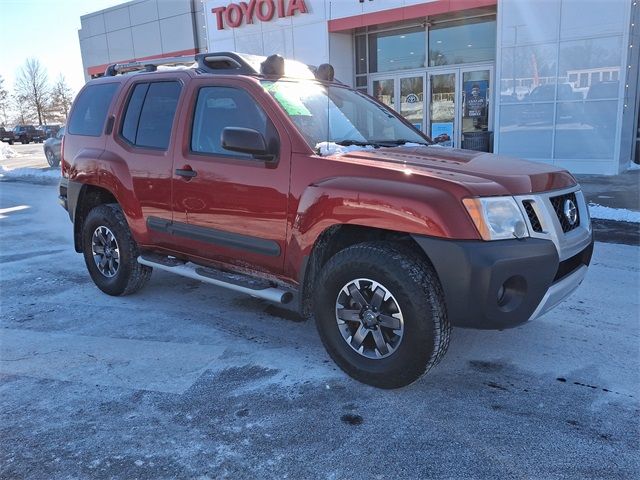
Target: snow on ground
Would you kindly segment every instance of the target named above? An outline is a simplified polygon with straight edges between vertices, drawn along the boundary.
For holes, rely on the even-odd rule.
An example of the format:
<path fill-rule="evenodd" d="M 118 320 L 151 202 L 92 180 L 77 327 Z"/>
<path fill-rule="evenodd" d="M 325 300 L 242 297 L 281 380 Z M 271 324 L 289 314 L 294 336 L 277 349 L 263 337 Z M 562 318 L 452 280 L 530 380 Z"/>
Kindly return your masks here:
<path fill-rule="evenodd" d="M 21 168 L 9 169 L 4 166 L 0 166 L 0 181 L 24 181 L 37 184 L 54 184 L 58 182 L 60 178 L 60 168 Z"/>
<path fill-rule="evenodd" d="M 4 160 L 15 157 L 19 155 L 16 151 L 7 144 L 3 143 L 5 142 L 0 142 L 0 160 Z"/>
<path fill-rule="evenodd" d="M 633 223 L 640 223 L 640 212 L 626 209 L 612 208 L 593 203 L 589 203 L 589 213 L 592 218 L 607 220 L 619 221 Z"/>

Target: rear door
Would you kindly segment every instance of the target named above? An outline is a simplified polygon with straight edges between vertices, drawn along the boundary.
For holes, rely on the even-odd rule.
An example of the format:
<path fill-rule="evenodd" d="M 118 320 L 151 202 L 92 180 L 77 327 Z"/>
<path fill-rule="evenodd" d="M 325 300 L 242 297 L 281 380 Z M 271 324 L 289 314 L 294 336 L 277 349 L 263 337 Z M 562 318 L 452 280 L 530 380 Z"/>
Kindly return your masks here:
<path fill-rule="evenodd" d="M 173 175 L 173 231 L 186 252 L 205 259 L 249 267 L 277 274 L 282 271 L 287 227 L 286 219 L 291 156 L 289 139 L 270 99 L 259 84 L 248 79 L 209 79 L 191 81 L 189 97 L 186 103 L 189 107 L 182 115 L 178 132 L 183 143 L 174 152 Z M 279 146 L 274 150 L 279 152 L 276 160 L 269 162 L 254 158 L 250 155 L 226 150 L 221 146 L 221 134 L 224 127 L 238 127 L 254 129 L 263 134 L 268 144 Z M 194 176 L 186 177 L 178 173 L 191 170 Z"/>
<path fill-rule="evenodd" d="M 172 218 L 171 201 L 172 151 L 177 113 L 187 78 L 180 74 L 173 75 L 157 74 L 137 75 L 124 87 L 116 108 L 113 123 L 113 132 L 109 139 L 104 158 L 109 160 L 120 185 L 116 186 L 106 186 L 112 191 L 117 188 L 124 188 L 131 191 L 127 194 L 135 198 L 134 204 L 141 209 L 137 212 L 127 212 L 131 227 L 141 243 L 173 248 L 173 237 L 166 233 L 148 228 L 149 218 L 170 222 Z"/>

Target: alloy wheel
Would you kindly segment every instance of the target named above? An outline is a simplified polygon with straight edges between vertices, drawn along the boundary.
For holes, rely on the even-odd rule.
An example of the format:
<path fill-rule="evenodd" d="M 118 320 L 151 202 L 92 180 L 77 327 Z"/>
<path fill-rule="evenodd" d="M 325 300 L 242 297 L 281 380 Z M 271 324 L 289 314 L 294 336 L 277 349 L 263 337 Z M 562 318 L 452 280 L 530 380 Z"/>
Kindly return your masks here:
<path fill-rule="evenodd" d="M 349 281 L 340 291 L 336 301 L 336 319 L 338 327 L 343 339 L 354 351 L 369 359 L 383 359 L 393 354 L 399 346 L 402 340 L 404 332 L 404 321 L 400 307 L 396 299 L 388 289 L 374 280 L 362 278 Z"/>
<path fill-rule="evenodd" d="M 98 269 L 104 276 L 109 278 L 113 277 L 117 274 L 120 264 L 120 255 L 118 243 L 112 231 L 107 226 L 99 226 L 94 232 L 92 238 L 92 250 L 93 258 Z"/>

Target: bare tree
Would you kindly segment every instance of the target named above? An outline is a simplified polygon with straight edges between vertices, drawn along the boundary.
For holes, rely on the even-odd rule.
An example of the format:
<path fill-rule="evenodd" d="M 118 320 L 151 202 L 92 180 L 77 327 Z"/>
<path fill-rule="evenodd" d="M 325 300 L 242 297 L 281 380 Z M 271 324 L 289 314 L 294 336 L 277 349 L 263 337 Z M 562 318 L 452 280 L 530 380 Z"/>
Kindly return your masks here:
<path fill-rule="evenodd" d="M 4 86 L 4 78 L 0 77 L 0 109 L 2 113 L 2 124 L 6 126 L 7 120 L 7 110 L 9 107 L 8 103 L 9 101 L 9 95 L 7 91 Z"/>
<path fill-rule="evenodd" d="M 49 97 L 48 78 L 46 70 L 37 58 L 28 58 L 18 73 L 16 83 L 16 96 L 25 100 L 27 104 L 37 115 L 39 125 L 42 125 L 44 115 L 47 105 Z"/>
<path fill-rule="evenodd" d="M 11 97 L 14 115 L 14 123 L 19 124 L 25 124 L 30 123 L 33 117 L 32 113 L 30 111 L 26 98 L 18 93 L 14 93 Z"/>
<path fill-rule="evenodd" d="M 60 74 L 56 82 L 53 86 L 51 92 L 50 115 L 57 121 L 61 121 L 65 123 L 74 97 L 73 92 L 67 83 L 64 75 Z"/>

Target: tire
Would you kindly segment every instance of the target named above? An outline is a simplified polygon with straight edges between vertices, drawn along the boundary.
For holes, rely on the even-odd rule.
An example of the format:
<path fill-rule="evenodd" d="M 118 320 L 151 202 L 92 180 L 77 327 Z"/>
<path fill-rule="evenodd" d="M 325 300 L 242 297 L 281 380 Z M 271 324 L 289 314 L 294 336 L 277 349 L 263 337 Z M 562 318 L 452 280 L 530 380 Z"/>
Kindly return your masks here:
<path fill-rule="evenodd" d="M 45 149 L 45 154 L 47 161 L 48 165 L 51 167 L 57 167 L 59 164 L 59 158 L 58 160 L 52 150 L 48 149 L 46 151 Z"/>
<path fill-rule="evenodd" d="M 387 389 L 403 387 L 417 380 L 439 362 L 448 348 L 451 329 L 447 316 L 442 288 L 433 267 L 425 260 L 404 246 L 385 242 L 372 242 L 351 246 L 339 252 L 328 261 L 315 282 L 314 311 L 318 333 L 328 353 L 341 369 L 357 380 L 373 386 Z M 378 319 L 372 321 L 368 308 L 374 308 L 376 292 L 380 293 L 379 288 L 391 295 L 377 307 Z M 362 298 L 369 307 L 358 304 L 355 296 L 347 295 L 350 288 L 357 285 L 361 287 Z M 382 324 L 365 326 L 367 322 L 382 321 L 395 325 L 391 328 Z M 384 341 L 379 350 L 375 330 L 380 330 Z M 356 337 L 363 338 L 359 331 L 366 332 L 358 352 Z M 339 320 L 337 316 L 352 317 L 349 321 Z M 339 303 L 346 304 L 342 312 Z M 357 284 L 353 283 L 356 279 L 362 279 Z M 376 287 L 369 280 L 376 282 Z"/>
<path fill-rule="evenodd" d="M 9 140 L 8 143 L 9 145 L 13 145 L 14 143 L 14 141 L 13 140 Z"/>
<path fill-rule="evenodd" d="M 82 230 L 82 239 L 83 253 L 86 265 L 92 279 L 98 288 L 108 295 L 118 296 L 131 294 L 141 289 L 148 282 L 153 269 L 138 263 L 139 249 L 132 236 L 125 217 L 119 205 L 115 204 L 103 204 L 92 209 L 86 217 Z M 103 267 L 99 267 L 94 257 L 94 247 L 97 251 L 101 245 L 108 258 Z M 96 254 L 95 258 L 102 259 L 106 256 Z M 105 243 L 109 248 L 104 248 Z M 101 235 L 96 234 L 99 230 Z M 111 241 L 112 237 L 116 242 Z"/>
<path fill-rule="evenodd" d="M 21 138 L 21 144 L 29 144 L 29 142 L 27 138 Z"/>

